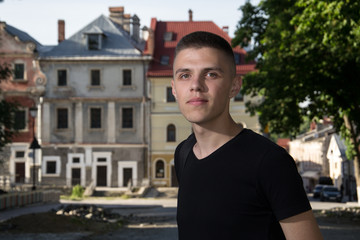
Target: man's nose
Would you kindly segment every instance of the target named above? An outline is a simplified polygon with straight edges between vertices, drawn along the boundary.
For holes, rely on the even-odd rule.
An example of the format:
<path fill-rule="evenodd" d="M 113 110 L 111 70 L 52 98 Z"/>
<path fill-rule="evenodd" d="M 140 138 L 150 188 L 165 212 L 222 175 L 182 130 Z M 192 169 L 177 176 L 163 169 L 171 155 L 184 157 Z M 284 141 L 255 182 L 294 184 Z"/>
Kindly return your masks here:
<path fill-rule="evenodd" d="M 190 85 L 191 89 L 189 90 L 194 91 L 204 91 L 205 85 L 204 87 L 205 82 L 204 84 L 204 79 L 200 76 L 194 76 L 191 82 L 191 87 Z"/>

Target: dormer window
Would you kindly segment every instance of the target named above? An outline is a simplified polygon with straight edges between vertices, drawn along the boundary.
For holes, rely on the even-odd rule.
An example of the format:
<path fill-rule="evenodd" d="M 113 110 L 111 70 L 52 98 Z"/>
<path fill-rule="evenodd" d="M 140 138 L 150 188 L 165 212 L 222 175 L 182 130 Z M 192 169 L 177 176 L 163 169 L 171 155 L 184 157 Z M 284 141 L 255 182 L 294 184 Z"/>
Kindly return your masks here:
<path fill-rule="evenodd" d="M 102 41 L 104 36 L 105 38 L 105 35 L 101 29 L 97 26 L 92 26 L 88 31 L 84 32 L 84 34 L 86 37 L 86 42 L 88 50 L 100 50 L 102 47 Z"/>
<path fill-rule="evenodd" d="M 169 65 L 169 59 L 170 61 L 169 56 L 165 55 L 163 55 L 162 57 L 161 55 L 160 64 L 163 65 Z"/>
<path fill-rule="evenodd" d="M 164 35 L 164 41 L 172 41 L 173 39 L 173 33 L 171 32 L 165 32 Z"/>
<path fill-rule="evenodd" d="M 101 35 L 99 34 L 89 34 L 87 35 L 87 39 L 88 49 L 91 50 L 97 50 L 101 49 Z"/>

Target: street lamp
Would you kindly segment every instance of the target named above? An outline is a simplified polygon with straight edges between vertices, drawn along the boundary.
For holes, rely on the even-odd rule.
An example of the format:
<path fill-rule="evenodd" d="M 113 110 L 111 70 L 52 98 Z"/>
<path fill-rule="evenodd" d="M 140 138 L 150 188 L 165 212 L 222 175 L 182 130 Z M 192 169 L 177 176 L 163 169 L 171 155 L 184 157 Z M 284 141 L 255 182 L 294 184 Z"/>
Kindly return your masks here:
<path fill-rule="evenodd" d="M 32 107 L 28 110 L 30 110 L 30 113 L 33 119 L 33 140 L 29 148 L 33 150 L 33 185 L 32 190 L 36 190 L 35 181 L 36 175 L 35 168 L 36 170 L 35 163 L 35 151 L 36 149 L 40 149 L 41 147 L 38 142 L 35 136 L 35 120 L 37 113 L 37 107 Z"/>

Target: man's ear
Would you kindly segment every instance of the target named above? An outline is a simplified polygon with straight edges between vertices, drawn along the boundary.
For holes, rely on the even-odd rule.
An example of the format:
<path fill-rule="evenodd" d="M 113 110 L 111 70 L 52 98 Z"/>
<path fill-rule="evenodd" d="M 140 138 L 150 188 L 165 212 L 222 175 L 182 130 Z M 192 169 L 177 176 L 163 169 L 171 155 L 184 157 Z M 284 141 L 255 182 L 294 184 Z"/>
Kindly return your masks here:
<path fill-rule="evenodd" d="M 242 83 L 242 79 L 241 76 L 235 76 L 233 80 L 231 89 L 229 94 L 229 98 L 232 98 L 236 96 L 239 92 L 241 88 Z"/>
<path fill-rule="evenodd" d="M 174 80 L 171 81 L 172 93 L 175 98 L 176 100 L 177 98 L 176 92 L 174 84 Z"/>

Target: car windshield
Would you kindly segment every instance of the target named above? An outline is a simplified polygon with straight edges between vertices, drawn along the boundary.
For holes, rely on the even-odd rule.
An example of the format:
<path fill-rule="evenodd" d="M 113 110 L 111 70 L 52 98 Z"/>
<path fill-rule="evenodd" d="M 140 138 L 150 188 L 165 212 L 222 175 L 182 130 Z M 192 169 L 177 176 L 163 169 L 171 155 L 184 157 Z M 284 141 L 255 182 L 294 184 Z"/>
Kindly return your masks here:
<path fill-rule="evenodd" d="M 324 188 L 324 191 L 332 192 L 336 192 L 339 190 L 337 188 L 331 187 L 328 187 Z"/>
<path fill-rule="evenodd" d="M 322 186 L 318 186 L 314 189 L 319 190 L 320 190 L 324 187 Z"/>

